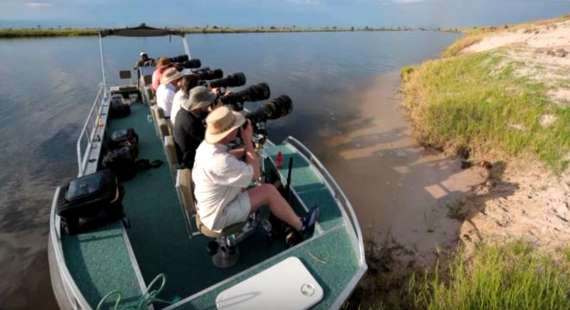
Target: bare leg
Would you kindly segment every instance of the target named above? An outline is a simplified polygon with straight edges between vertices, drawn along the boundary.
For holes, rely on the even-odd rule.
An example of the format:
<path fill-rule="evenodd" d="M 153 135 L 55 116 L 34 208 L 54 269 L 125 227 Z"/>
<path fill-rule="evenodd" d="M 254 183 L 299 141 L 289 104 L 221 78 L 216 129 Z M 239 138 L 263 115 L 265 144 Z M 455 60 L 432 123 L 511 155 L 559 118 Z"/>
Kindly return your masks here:
<path fill-rule="evenodd" d="M 252 188 L 247 191 L 249 195 L 251 206 L 251 212 L 255 211 L 264 205 L 268 205 L 273 215 L 280 219 L 299 231 L 302 229 L 302 223 L 300 218 L 295 213 L 291 207 L 274 186 L 270 184 L 263 184 L 263 185 Z"/>

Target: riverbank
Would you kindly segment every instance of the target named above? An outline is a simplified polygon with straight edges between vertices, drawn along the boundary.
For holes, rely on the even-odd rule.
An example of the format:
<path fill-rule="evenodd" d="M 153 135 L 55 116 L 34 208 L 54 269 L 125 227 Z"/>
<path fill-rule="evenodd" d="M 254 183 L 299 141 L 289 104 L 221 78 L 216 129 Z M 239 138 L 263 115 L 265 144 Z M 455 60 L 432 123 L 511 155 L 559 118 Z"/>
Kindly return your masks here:
<path fill-rule="evenodd" d="M 474 186 L 456 200 L 438 205 L 458 227 L 455 245 L 436 244 L 432 264 L 421 266 L 415 254 L 411 263 L 395 254 L 408 252 L 409 244 L 371 244 L 369 250 L 370 275 L 357 292 L 355 304 L 366 307 L 451 309 L 456 308 L 524 308 L 565 309 L 570 303 L 567 293 L 570 274 L 570 226 L 570 175 L 568 167 L 570 160 L 570 21 L 568 17 L 508 27 L 479 29 L 470 33 L 448 48 L 441 59 L 428 61 L 418 66 L 403 68 L 402 76 L 403 103 L 412 125 L 415 138 L 427 149 L 435 149 L 456 158 L 466 170 L 485 169 L 485 181 Z M 438 183 L 443 189 L 452 184 Z"/>
<path fill-rule="evenodd" d="M 432 28 L 392 27 L 339 27 L 335 26 L 323 27 L 301 27 L 291 26 L 287 27 L 275 26 L 245 27 L 241 28 L 218 26 L 208 26 L 204 27 L 179 27 L 174 29 L 190 34 L 209 34 L 232 33 L 286 33 L 309 32 L 348 32 L 383 31 L 426 31 L 449 32 L 462 32 L 457 28 Z M 0 28 L 0 38 L 8 39 L 27 38 L 58 37 L 97 36 L 101 28 L 39 28 Z"/>

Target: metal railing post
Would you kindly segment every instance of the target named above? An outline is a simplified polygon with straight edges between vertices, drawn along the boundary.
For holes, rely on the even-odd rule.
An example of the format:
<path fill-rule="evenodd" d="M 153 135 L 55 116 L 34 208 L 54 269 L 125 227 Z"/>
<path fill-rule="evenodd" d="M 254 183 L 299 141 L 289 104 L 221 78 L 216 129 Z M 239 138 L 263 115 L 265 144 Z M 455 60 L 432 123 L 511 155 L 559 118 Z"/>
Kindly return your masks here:
<path fill-rule="evenodd" d="M 102 80 L 103 86 L 105 89 L 107 85 L 106 82 L 106 78 L 104 62 L 103 43 L 102 37 L 100 33 L 99 35 L 99 43 L 100 57 L 102 76 Z"/>

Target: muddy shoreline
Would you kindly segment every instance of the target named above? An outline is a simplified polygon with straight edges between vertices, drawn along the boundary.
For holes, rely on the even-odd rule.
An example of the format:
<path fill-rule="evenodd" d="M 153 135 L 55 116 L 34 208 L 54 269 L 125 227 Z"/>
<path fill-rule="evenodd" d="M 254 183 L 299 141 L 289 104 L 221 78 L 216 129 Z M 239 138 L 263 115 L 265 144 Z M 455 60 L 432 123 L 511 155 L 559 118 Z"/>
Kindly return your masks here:
<path fill-rule="evenodd" d="M 359 116 L 341 124 L 339 134 L 323 134 L 327 151 L 323 161 L 347 194 L 356 211 L 367 240 L 379 244 L 398 244 L 401 248 L 401 259 L 423 265 L 432 263 L 442 249 L 453 249 L 459 240 L 461 223 L 448 216 L 449 211 L 447 207 L 465 196 L 474 187 L 485 182 L 488 174 L 485 168 L 477 166 L 465 170 L 461 168 L 460 160 L 451 158 L 437 151 L 426 149 L 418 144 L 412 134 L 411 127 L 401 106 L 400 83 L 399 72 L 391 72 L 380 76 L 366 89 L 359 93 Z"/>

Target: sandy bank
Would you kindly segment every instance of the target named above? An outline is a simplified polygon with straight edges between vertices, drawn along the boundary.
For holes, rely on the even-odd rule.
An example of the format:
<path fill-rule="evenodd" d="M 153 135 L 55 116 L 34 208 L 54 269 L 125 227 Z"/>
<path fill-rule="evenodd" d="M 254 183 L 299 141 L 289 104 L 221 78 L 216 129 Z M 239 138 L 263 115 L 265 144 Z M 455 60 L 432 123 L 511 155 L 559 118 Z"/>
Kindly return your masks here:
<path fill-rule="evenodd" d="M 558 175 L 553 174 L 536 161 L 515 161 L 508 164 L 500 181 L 490 183 L 487 188 L 480 188 L 458 206 L 459 212 L 475 212 L 476 216 L 462 225 L 462 240 L 468 245 L 480 241 L 501 241 L 522 238 L 548 251 L 556 250 L 567 247 L 570 241 L 570 174 L 567 170 Z M 507 57 L 501 65 L 516 63 L 515 71 L 518 76 L 542 83 L 548 88 L 548 95 L 554 103 L 565 109 L 570 108 L 570 19 L 565 19 L 522 25 L 488 34 L 479 42 L 464 49 L 461 53 L 466 54 L 497 50 Z M 551 126 L 557 119 L 551 115 L 543 115 L 540 120 L 541 126 Z M 570 153 L 566 159 L 570 159 Z"/>
<path fill-rule="evenodd" d="M 502 54 L 506 56 L 506 62 L 521 64 L 516 69 L 519 76 L 527 78 L 544 83 L 550 88 L 549 94 L 552 100 L 562 106 L 570 106 L 570 60 L 570 17 L 564 20 L 545 22 L 518 26 L 513 29 L 506 29 L 485 35 L 479 42 L 465 48 L 461 53 L 466 54 L 502 49 Z"/>
<path fill-rule="evenodd" d="M 464 244 L 469 248 L 481 241 L 503 241 L 517 239 L 526 240 L 546 251 L 552 251 L 567 247 L 570 240 L 570 172 L 565 168 L 558 171 L 537 158 L 542 146 L 529 144 L 528 150 L 509 155 L 499 148 L 494 149 L 481 140 L 481 136 L 467 137 L 468 143 L 476 143 L 469 146 L 476 150 L 474 163 L 481 161 L 492 163 L 488 181 L 473 188 L 468 195 L 452 206 L 450 216 L 461 222 L 460 237 Z M 513 136 L 533 130 L 537 132 L 530 140 L 543 134 L 547 129 L 559 126 L 558 134 L 547 138 L 560 140 L 558 147 L 554 147 L 552 154 L 563 154 L 559 160 L 562 167 L 568 167 L 564 162 L 570 160 L 565 141 L 568 132 L 566 116 L 570 107 L 570 17 L 515 26 L 488 32 L 468 34 L 457 46 L 466 45 L 454 56 L 444 59 L 437 64 L 447 64 L 468 59 L 469 55 L 489 55 L 488 61 L 477 62 L 470 70 L 477 70 L 491 63 L 494 67 L 490 77 L 507 74 L 522 84 L 528 81 L 534 86 L 522 85 L 494 93 L 488 97 L 469 97 L 474 107 L 485 105 L 500 105 L 496 98 L 508 100 L 510 94 L 516 94 L 527 87 L 536 87 L 536 98 L 531 91 L 515 113 L 525 114 L 527 123 L 510 123 L 506 128 Z M 468 120 L 463 120 L 467 126 L 473 125 L 479 131 L 477 118 L 472 115 L 478 111 L 466 109 Z M 536 114 L 528 113 L 534 104 L 541 106 L 543 112 Z M 458 79 L 475 77 L 468 70 L 462 72 Z M 514 119 L 510 114 L 497 115 L 491 117 Z M 451 100 L 462 100 L 463 93 L 457 93 Z M 491 138 L 509 138 L 508 134 Z M 417 105 L 428 105 L 432 102 L 422 102 Z M 541 91 L 546 94 L 544 99 L 539 95 Z M 444 86 L 437 91 L 446 91 Z M 501 60 L 493 64 L 493 59 Z M 484 146 L 478 148 L 477 142 Z"/>

